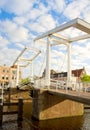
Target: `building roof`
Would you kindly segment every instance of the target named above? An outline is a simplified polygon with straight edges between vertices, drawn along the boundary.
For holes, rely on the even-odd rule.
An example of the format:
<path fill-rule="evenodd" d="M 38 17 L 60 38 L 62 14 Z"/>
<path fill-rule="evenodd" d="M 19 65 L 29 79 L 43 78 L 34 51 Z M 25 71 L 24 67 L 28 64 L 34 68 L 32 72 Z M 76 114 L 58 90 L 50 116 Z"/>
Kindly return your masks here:
<path fill-rule="evenodd" d="M 83 71 L 86 73 L 84 66 L 82 69 L 80 69 L 72 70 L 72 75 L 73 73 L 75 77 L 80 77 Z"/>
<path fill-rule="evenodd" d="M 52 69 L 50 73 L 51 74 L 55 74 L 57 72 Z"/>
<path fill-rule="evenodd" d="M 13 65 L 13 66 L 10 67 L 12 68 L 17 68 L 17 65 Z"/>
<path fill-rule="evenodd" d="M 84 66 L 82 69 L 80 69 L 72 70 L 72 75 L 76 77 L 80 77 L 83 72 L 86 73 Z M 62 72 L 58 73 L 50 73 L 56 77 L 58 76 L 61 77 L 67 77 L 67 72 Z"/>

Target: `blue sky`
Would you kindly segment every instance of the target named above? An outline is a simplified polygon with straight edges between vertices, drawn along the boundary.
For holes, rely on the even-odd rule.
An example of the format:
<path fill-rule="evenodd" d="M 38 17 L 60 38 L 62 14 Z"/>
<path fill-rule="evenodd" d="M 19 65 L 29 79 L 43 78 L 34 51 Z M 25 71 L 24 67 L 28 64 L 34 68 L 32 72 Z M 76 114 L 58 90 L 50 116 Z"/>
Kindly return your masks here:
<path fill-rule="evenodd" d="M 71 20 L 78 17 L 90 23 L 90 0 L 1 0 L 0 3 L 0 65 L 6 64 L 7 66 L 12 65 L 15 60 L 21 51 L 25 46 L 33 46 L 41 50 L 42 54 L 37 58 L 34 65 L 35 69 L 35 73 L 37 76 L 39 72 L 42 65 L 43 60 L 45 53 L 45 46 L 40 43 L 38 43 L 34 45 L 32 43 L 33 39 L 39 35 L 62 24 Z M 90 74 L 90 56 L 89 58 L 90 52 L 90 40 L 88 39 L 89 40 L 85 40 L 75 43 L 72 44 L 72 69 L 83 68 L 81 67 L 85 66 L 87 73 Z M 66 53 L 67 49 L 64 45 L 59 46 L 61 47 L 56 46 L 52 48 L 51 61 L 51 68 L 57 71 L 66 71 L 67 61 L 67 57 L 65 53 Z M 44 63 L 42 71 L 45 67 L 45 63 Z M 27 76 L 29 71 L 26 71 Z M 36 68 L 35 64 L 36 65 L 38 66 Z M 61 67 L 62 65 L 63 63 L 63 67 Z"/>

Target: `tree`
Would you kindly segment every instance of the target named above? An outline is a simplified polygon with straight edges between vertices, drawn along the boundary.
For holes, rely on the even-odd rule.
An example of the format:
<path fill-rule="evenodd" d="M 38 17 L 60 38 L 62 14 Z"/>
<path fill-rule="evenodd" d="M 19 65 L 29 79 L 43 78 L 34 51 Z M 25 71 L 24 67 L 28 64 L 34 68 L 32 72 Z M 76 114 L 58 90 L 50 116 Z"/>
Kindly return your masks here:
<path fill-rule="evenodd" d="M 21 80 L 21 84 L 26 85 L 29 83 L 30 83 L 30 79 L 28 78 L 29 77 L 25 78 Z"/>
<path fill-rule="evenodd" d="M 81 79 L 82 82 L 90 82 L 90 76 L 85 74 L 84 76 L 83 74 L 83 77 Z"/>

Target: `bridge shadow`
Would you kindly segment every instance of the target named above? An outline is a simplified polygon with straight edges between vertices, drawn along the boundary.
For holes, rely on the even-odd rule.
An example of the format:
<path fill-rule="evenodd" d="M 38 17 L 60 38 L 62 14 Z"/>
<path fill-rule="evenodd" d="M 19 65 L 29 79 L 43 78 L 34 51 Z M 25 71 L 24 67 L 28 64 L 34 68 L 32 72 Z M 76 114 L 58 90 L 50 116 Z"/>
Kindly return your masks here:
<path fill-rule="evenodd" d="M 46 90 L 47 91 L 43 91 L 41 92 L 39 88 L 38 90 L 34 90 L 34 98 L 35 103 L 37 102 L 37 104 L 38 102 L 37 106 L 40 106 L 38 105 L 39 103 L 41 106 L 43 112 L 46 108 L 47 109 L 50 108 L 58 104 L 58 103 L 62 103 L 66 101 L 67 100 L 66 97 L 62 96 L 61 97 L 53 94 L 51 94 Z M 35 100 L 39 100 L 37 101 L 35 101 Z M 56 106 L 56 107 L 57 107 L 58 106 Z"/>
<path fill-rule="evenodd" d="M 80 130 L 82 128 L 83 120 L 83 116 L 80 116 L 76 117 L 70 117 L 57 119 L 53 119 L 49 120 L 39 121 L 35 122 L 34 120 L 33 125 L 37 126 L 37 128 L 33 127 L 33 129 L 31 130 Z"/>
<path fill-rule="evenodd" d="M 51 94 L 47 91 L 47 92 L 42 93 L 46 96 L 44 97 L 47 97 L 47 101 L 45 100 L 46 98 L 44 99 L 46 103 L 45 102 L 46 109 L 55 105 L 59 103 L 62 103 L 67 99 L 63 96 L 64 97 L 60 96 L 59 96 Z"/>

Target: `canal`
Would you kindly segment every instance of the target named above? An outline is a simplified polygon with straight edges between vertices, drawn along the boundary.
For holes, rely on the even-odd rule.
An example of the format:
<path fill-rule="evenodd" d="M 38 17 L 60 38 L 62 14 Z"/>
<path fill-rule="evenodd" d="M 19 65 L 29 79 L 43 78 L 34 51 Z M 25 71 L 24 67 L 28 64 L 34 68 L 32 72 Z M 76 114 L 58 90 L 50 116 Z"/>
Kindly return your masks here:
<path fill-rule="evenodd" d="M 14 120 L 10 121 L 12 120 L 9 121 L 9 120 L 3 123 L 3 125 L 2 130 L 90 130 L 90 110 L 87 109 L 87 111 L 86 109 L 83 116 L 76 117 L 72 117 L 66 118 L 56 119 L 41 121 L 37 121 L 32 119 L 31 116 L 31 103 L 29 102 L 30 103 L 25 103 L 24 106 L 24 120 L 21 122 L 16 123 L 18 122 Z"/>

